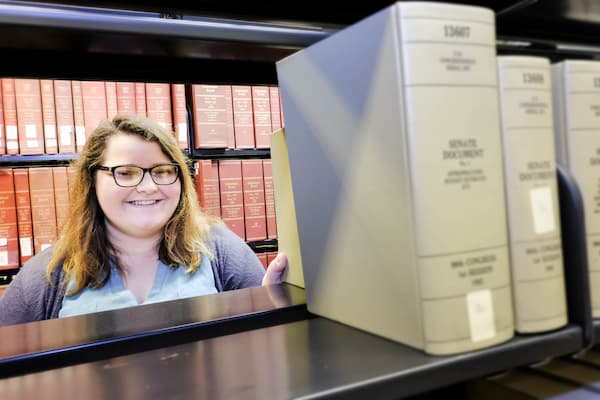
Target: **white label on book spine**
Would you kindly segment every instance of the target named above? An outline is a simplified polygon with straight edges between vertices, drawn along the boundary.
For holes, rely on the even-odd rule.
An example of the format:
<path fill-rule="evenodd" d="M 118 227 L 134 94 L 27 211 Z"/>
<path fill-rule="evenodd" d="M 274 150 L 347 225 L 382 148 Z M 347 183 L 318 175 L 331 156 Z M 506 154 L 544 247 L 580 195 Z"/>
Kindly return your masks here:
<path fill-rule="evenodd" d="M 492 295 L 490 290 L 482 290 L 468 293 L 466 297 L 469 321 L 470 332 L 472 341 L 476 342 L 493 338 L 496 332 L 495 328 L 493 307 L 492 300 Z"/>
<path fill-rule="evenodd" d="M 17 140 L 18 138 L 18 131 L 17 126 L 13 125 L 7 125 L 6 128 L 6 138 L 8 139 Z"/>
<path fill-rule="evenodd" d="M 0 265 L 1 265 L 5 266 L 9 264 L 8 261 L 8 252 L 6 251 L 0 251 Z"/>
<path fill-rule="evenodd" d="M 56 136 L 56 129 L 54 125 L 45 125 L 44 128 L 44 134 L 46 138 L 55 138 Z"/>
<path fill-rule="evenodd" d="M 85 127 L 83 126 L 76 126 L 75 128 L 76 140 L 78 144 L 79 145 L 83 145 L 85 142 L 86 137 L 85 136 Z"/>
<path fill-rule="evenodd" d="M 61 133 L 61 141 L 63 144 L 63 146 L 67 146 L 71 145 L 71 135 L 72 131 L 70 126 L 63 126 L 62 125 L 60 135 Z"/>
<path fill-rule="evenodd" d="M 6 146 L 8 150 L 18 150 L 18 142 L 8 142 L 7 140 Z"/>
<path fill-rule="evenodd" d="M 51 247 L 52 244 L 50 243 L 43 243 L 45 244 L 41 244 L 41 249 L 42 251 L 50 247 Z"/>
<path fill-rule="evenodd" d="M 8 239 L 4 237 L 1 237 L 0 240 L 0 246 L 6 246 L 8 243 Z"/>
<path fill-rule="evenodd" d="M 177 125 L 177 129 L 179 137 L 179 141 L 186 141 L 187 139 L 187 123 L 178 123 Z"/>
<path fill-rule="evenodd" d="M 36 125 L 32 124 L 26 124 L 25 127 L 25 134 L 26 138 L 31 139 L 35 139 L 37 136 L 37 130 Z"/>
<path fill-rule="evenodd" d="M 36 140 L 27 140 L 26 145 L 29 148 L 35 148 L 39 147 L 39 142 Z"/>
<path fill-rule="evenodd" d="M 24 238 L 19 239 L 21 255 L 24 256 L 31 256 L 33 255 L 32 246 L 32 238 L 28 237 Z"/>
<path fill-rule="evenodd" d="M 530 200 L 532 211 L 534 230 L 536 234 L 542 234 L 554 231 L 555 230 L 554 211 L 551 188 L 546 186 L 532 189 L 530 191 Z"/>

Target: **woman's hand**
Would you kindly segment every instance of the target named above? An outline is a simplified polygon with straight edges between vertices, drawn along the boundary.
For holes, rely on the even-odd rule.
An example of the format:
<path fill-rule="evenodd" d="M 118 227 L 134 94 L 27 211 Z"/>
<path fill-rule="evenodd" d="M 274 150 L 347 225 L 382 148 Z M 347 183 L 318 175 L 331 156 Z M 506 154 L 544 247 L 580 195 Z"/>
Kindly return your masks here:
<path fill-rule="evenodd" d="M 271 262 L 268 267 L 262 281 L 262 285 L 278 284 L 282 283 L 283 275 L 287 266 L 287 257 L 284 253 L 280 252 Z"/>

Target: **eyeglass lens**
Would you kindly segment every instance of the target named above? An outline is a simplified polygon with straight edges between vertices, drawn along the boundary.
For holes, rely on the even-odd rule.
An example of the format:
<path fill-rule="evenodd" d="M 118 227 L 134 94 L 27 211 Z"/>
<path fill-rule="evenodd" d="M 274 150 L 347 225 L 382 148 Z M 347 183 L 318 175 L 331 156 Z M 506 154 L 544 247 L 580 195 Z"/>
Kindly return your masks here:
<path fill-rule="evenodd" d="M 159 165 L 148 169 L 136 166 L 121 166 L 114 168 L 113 173 L 114 178 L 117 184 L 121 186 L 136 186 L 142 181 L 145 172 L 149 171 L 151 177 L 155 184 L 160 185 L 168 185 L 174 183 L 178 176 L 178 170 L 176 165 Z"/>

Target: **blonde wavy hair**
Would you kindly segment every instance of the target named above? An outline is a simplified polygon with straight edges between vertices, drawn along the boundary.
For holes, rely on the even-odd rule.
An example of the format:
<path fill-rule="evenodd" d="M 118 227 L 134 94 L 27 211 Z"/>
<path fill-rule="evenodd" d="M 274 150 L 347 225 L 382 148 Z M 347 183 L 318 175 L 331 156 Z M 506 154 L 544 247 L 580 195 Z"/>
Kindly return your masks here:
<path fill-rule="evenodd" d="M 168 158 L 180 168 L 181 193 L 178 205 L 174 213 L 164 227 L 158 251 L 160 260 L 172 268 L 176 268 L 180 265 L 187 266 L 187 271 L 193 273 L 200 267 L 203 255 L 212 259 L 214 255 L 208 242 L 208 232 L 215 219 L 209 217 L 201 211 L 193 179 L 191 175 L 189 161 L 178 146 L 173 133 L 149 119 L 137 116 L 118 115 L 110 121 L 103 121 L 87 139 L 83 150 L 74 164 L 76 171 L 75 183 L 70 190 L 70 207 L 69 216 L 60 238 L 54 246 L 52 257 L 47 268 L 48 279 L 53 270 L 61 265 L 65 273 L 65 282 L 75 279 L 76 285 L 67 295 L 75 295 L 86 287 L 99 288 L 105 285 L 110 277 L 110 260 L 116 261 L 118 266 L 118 255 L 116 249 L 108 240 L 104 214 L 97 199 L 95 181 L 96 167 L 102 165 L 107 144 L 111 137 L 118 134 L 135 135 L 149 142 L 157 143 Z"/>

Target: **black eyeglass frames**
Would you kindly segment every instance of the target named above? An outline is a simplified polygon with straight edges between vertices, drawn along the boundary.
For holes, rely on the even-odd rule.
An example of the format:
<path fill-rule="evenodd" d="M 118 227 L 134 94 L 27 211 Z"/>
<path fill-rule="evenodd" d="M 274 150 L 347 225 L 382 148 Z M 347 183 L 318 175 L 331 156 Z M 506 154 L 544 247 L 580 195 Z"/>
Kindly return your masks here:
<path fill-rule="evenodd" d="M 154 183 L 158 185 L 169 185 L 174 183 L 179 177 L 179 166 L 176 164 L 161 164 L 148 168 L 132 165 L 122 165 L 110 167 L 104 166 L 96 166 L 97 170 L 109 171 L 112 175 L 116 184 L 122 187 L 131 187 L 136 186 L 142 182 L 145 173 L 149 173 Z"/>

